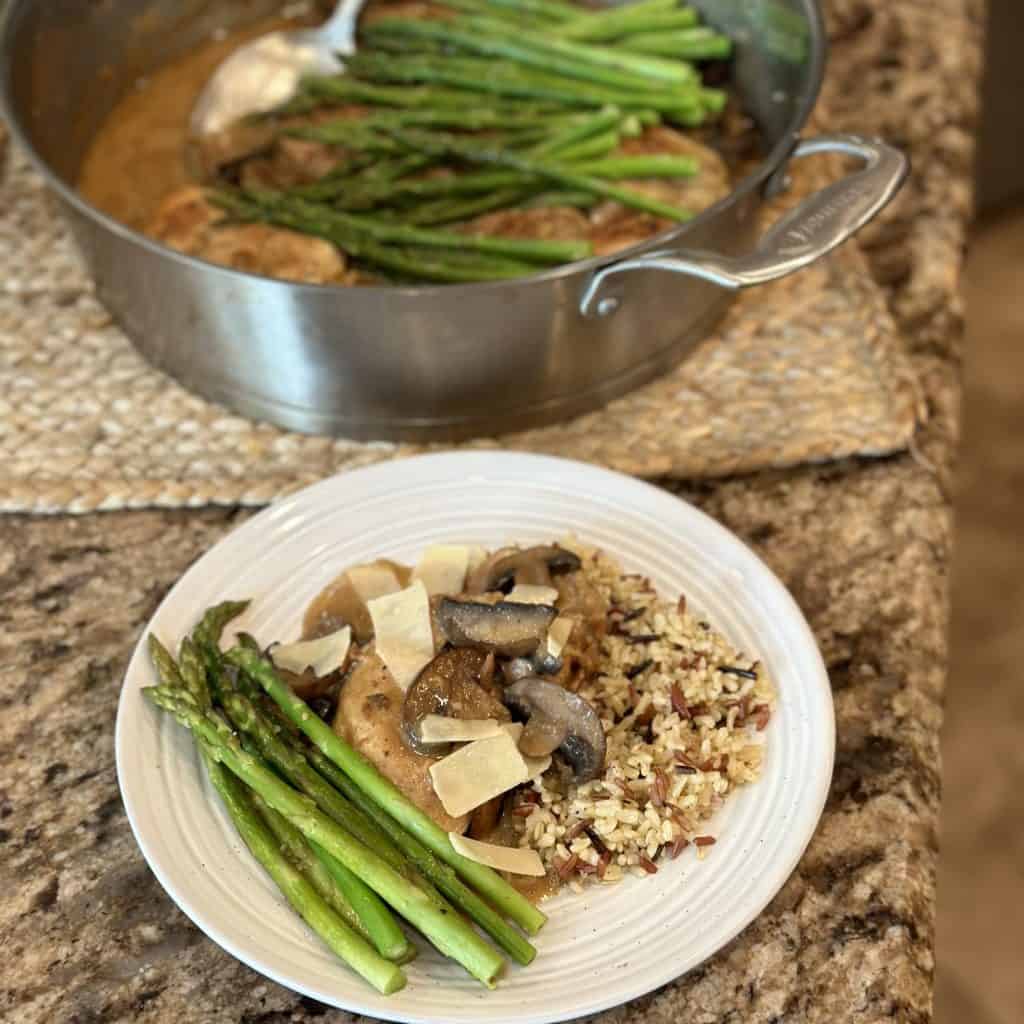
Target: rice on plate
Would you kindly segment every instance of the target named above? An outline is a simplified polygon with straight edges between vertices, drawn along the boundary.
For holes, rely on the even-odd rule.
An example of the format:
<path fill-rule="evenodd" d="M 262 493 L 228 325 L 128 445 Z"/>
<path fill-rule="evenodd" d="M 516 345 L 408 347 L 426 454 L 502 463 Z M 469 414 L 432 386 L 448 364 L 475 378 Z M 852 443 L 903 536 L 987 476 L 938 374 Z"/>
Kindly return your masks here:
<path fill-rule="evenodd" d="M 603 776 L 577 785 L 557 763 L 521 793 L 513 814 L 523 822 L 519 843 L 538 850 L 546 866 L 578 892 L 588 882 L 616 882 L 628 872 L 641 876 L 656 873 L 661 856 L 675 858 L 691 843 L 702 858 L 715 841 L 704 825 L 736 787 L 758 780 L 763 756 L 763 732 L 775 707 L 775 690 L 759 665 L 687 609 L 685 596 L 666 602 L 644 578 L 626 573 L 608 555 L 569 539 L 562 543 L 582 557 L 581 575 L 603 598 L 607 607 L 607 632 L 601 641 L 598 673 L 580 684 L 578 693 L 597 709 L 608 740 Z"/>

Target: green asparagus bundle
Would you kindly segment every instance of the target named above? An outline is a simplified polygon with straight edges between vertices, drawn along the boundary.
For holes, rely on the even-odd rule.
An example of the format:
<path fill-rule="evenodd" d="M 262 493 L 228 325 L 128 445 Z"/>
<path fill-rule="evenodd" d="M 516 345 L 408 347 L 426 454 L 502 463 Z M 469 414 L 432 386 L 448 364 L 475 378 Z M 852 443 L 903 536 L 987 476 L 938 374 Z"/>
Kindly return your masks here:
<path fill-rule="evenodd" d="M 682 179 L 701 173 L 695 159 L 671 154 L 629 153 L 621 144 L 659 123 L 690 127 L 721 115 L 726 93 L 703 85 L 698 63 L 729 56 L 730 39 L 701 23 L 697 10 L 676 0 L 642 0 L 625 6 L 593 10 L 558 0 L 438 0 L 449 12 L 442 18 L 378 17 L 362 26 L 357 53 L 346 59 L 345 73 L 304 79 L 299 94 L 268 118 L 280 137 L 293 136 L 336 149 L 338 165 L 323 178 L 270 192 L 227 186 L 212 197 L 235 218 L 259 221 L 326 239 L 346 252 L 351 261 L 391 280 L 454 283 L 509 279 L 591 255 L 589 241 L 534 241 L 445 228 L 503 209 L 528 210 L 559 204 L 585 209 L 605 199 L 669 220 L 685 220 L 691 212 L 628 185 L 640 178 Z M 356 104 L 362 111 L 346 110 L 331 119 L 330 108 Z M 316 110 L 316 119 L 293 118 Z"/>
<path fill-rule="evenodd" d="M 159 684 L 143 691 L 148 699 L 193 732 L 213 785 L 244 842 L 293 907 L 328 947 L 378 990 L 388 995 L 406 984 L 400 965 L 416 955 L 395 915 L 420 931 L 434 946 L 487 986 L 494 986 L 503 964 L 501 954 L 471 928 L 472 920 L 519 964 L 530 964 L 536 951 L 515 925 L 532 935 L 544 924 L 545 916 L 493 871 L 458 855 L 443 832 L 357 753 L 340 739 L 290 690 L 250 638 L 240 637 L 238 646 L 223 654 L 219 641 L 224 625 L 246 608 L 246 602 L 226 602 L 209 609 L 192 633 L 183 640 L 177 660 L 152 634 L 147 640 Z"/>

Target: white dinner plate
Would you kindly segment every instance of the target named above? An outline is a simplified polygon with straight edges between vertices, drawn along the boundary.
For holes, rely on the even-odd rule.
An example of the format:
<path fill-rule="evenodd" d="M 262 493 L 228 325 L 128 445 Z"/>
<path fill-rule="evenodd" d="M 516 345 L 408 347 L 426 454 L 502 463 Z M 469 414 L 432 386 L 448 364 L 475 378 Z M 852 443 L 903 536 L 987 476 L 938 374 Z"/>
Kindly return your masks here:
<path fill-rule="evenodd" d="M 379 995 L 334 958 L 294 913 L 241 843 L 205 778 L 189 733 L 145 701 L 139 690 L 154 680 L 142 638 L 130 663 L 120 700 L 116 736 L 117 772 L 127 814 L 146 860 L 169 895 L 208 936 L 249 966 L 286 986 L 330 1005 L 391 1020 L 437 1024 L 557 1021 L 592 1013 L 646 993 L 705 961 L 756 917 L 788 878 L 813 833 L 824 803 L 833 765 L 834 719 L 828 679 L 810 629 L 784 586 L 744 544 L 707 516 L 669 493 L 625 476 L 571 461 L 514 453 L 447 453 L 401 460 L 338 475 L 278 502 L 226 537 L 190 568 L 161 604 L 148 628 L 174 649 L 205 607 L 227 598 L 252 597 L 253 604 L 236 625 L 266 642 L 296 638 L 304 607 L 321 588 L 347 566 L 385 556 L 410 564 L 432 542 L 506 543 L 548 541 L 570 533 L 617 556 L 626 570 L 647 574 L 664 597 L 685 593 L 688 601 L 735 645 L 761 659 L 778 689 L 778 709 L 766 731 L 767 751 L 761 780 L 734 793 L 709 828 L 719 840 L 703 861 L 690 849 L 652 876 L 560 895 L 543 905 L 550 921 L 536 938 L 537 958 L 527 969 L 510 966 L 495 990 L 487 991 L 455 965 L 426 947 L 407 969 L 408 986 L 390 998 Z"/>

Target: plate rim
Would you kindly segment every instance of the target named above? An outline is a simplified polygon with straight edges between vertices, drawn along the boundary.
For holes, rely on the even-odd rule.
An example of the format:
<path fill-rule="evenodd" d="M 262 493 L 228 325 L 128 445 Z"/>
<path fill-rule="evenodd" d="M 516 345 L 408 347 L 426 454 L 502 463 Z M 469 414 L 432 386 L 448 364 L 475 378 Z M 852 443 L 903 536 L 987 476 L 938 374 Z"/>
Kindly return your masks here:
<path fill-rule="evenodd" d="M 258 536 L 264 526 L 293 508 L 330 491 L 340 480 L 372 483 L 374 476 L 387 476 L 403 465 L 436 465 L 441 471 L 453 464 L 464 474 L 473 463 L 484 473 L 495 473 L 496 462 L 532 463 L 540 469 L 590 473 L 658 498 L 675 500 L 711 532 L 753 561 L 786 609 L 790 627 L 801 631 L 813 664 L 813 676 L 803 682 L 812 683 L 827 712 L 817 724 L 826 728 L 824 757 L 814 790 L 806 795 L 801 820 L 807 822 L 800 842 L 792 844 L 785 863 L 771 866 L 772 884 L 744 911 L 703 958 L 678 971 L 669 966 L 656 977 L 616 987 L 614 995 L 594 998 L 570 1012 L 553 1016 L 532 1012 L 510 1016 L 487 1016 L 496 1024 L 549 1024 L 595 1014 L 629 1002 L 662 987 L 692 971 L 725 948 L 761 914 L 790 878 L 818 829 L 832 780 L 835 756 L 835 710 L 828 673 L 812 629 L 786 585 L 744 540 L 694 504 L 649 482 L 593 464 L 558 457 L 511 450 L 494 451 L 456 451 L 407 456 L 337 473 L 308 485 L 267 506 L 243 524 L 232 529 L 199 555 L 174 583 L 144 625 L 123 674 L 116 715 L 114 740 L 117 783 L 132 833 L 147 866 L 171 900 L 200 931 L 241 963 L 285 988 L 347 1012 L 410 1024 L 436 1024 L 443 1019 L 434 1015 L 400 1010 L 401 992 L 390 997 L 384 1017 L 380 1006 L 357 997 L 339 1003 L 339 997 L 280 970 L 262 957 L 248 954 L 166 875 L 141 823 L 131 781 L 125 781 L 126 737 L 129 704 L 137 689 L 126 686 L 136 661 L 145 659 L 145 638 L 166 607 L 176 599 L 177 592 L 203 576 L 205 562 L 226 543 L 251 534 Z"/>

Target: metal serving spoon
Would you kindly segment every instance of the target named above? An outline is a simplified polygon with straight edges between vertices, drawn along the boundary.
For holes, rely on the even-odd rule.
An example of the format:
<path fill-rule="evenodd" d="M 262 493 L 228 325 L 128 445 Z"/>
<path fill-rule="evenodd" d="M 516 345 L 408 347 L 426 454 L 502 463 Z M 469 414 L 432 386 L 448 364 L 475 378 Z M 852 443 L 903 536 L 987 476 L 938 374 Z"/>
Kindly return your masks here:
<path fill-rule="evenodd" d="M 192 111 L 190 124 L 193 136 L 200 136 L 219 131 L 246 115 L 266 111 L 285 102 L 295 94 L 301 77 L 307 74 L 334 74 L 344 66 L 341 57 L 354 53 L 357 18 L 366 0 L 341 0 L 331 17 L 317 28 L 269 33 L 238 49 L 219 66 L 205 87 Z"/>

